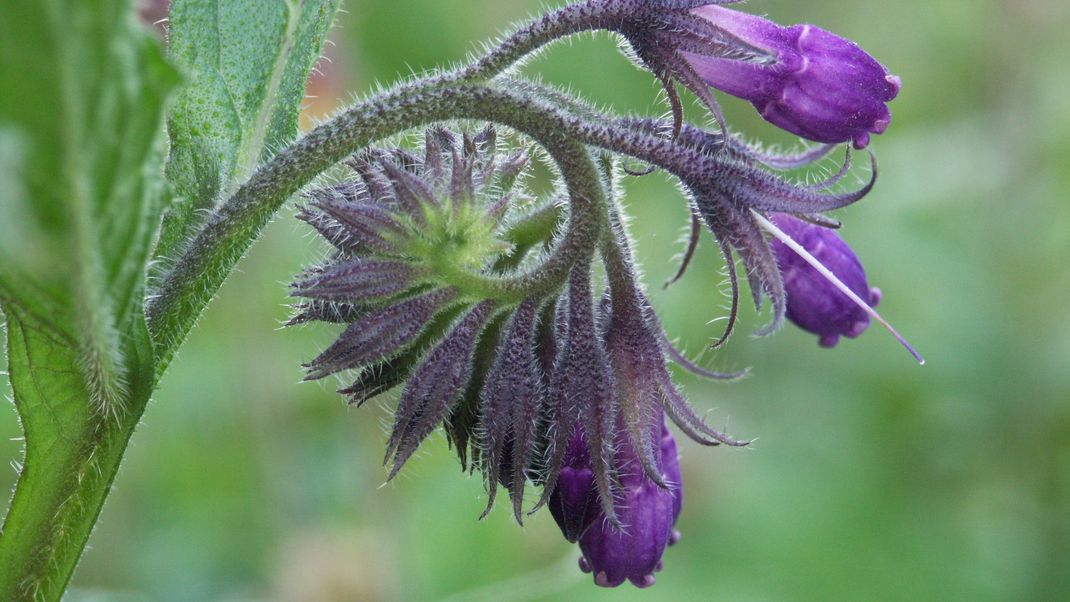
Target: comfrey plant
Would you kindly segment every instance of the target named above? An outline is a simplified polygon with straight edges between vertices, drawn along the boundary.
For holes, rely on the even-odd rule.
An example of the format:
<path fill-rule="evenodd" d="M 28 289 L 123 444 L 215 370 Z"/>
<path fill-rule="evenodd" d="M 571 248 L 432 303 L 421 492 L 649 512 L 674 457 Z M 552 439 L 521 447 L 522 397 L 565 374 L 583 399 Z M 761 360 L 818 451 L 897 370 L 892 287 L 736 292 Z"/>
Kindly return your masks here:
<path fill-rule="evenodd" d="M 0 303 L 7 323 L 9 373 L 26 436 L 25 464 L 0 539 L 0 591 L 5 599 L 60 598 L 103 503 L 127 443 L 158 381 L 203 309 L 269 219 L 299 192 L 298 216 L 326 239 L 331 249 L 324 262 L 295 277 L 293 325 L 317 320 L 341 325 L 337 340 L 305 365 L 308 380 L 340 375 L 348 380 L 341 392 L 354 405 L 397 388 L 397 404 L 385 456 L 390 479 L 441 424 L 464 465 L 484 476 L 488 513 L 504 486 L 517 522 L 545 505 L 599 586 L 652 585 L 682 508 L 683 490 L 677 447 L 668 423 L 702 445 L 747 445 L 708 426 L 672 381 L 667 362 L 712 379 L 736 378 L 697 366 L 671 345 L 638 279 L 621 198 L 622 158 L 640 161 L 678 178 L 691 212 L 691 238 L 676 280 L 683 275 L 706 228 L 725 258 L 732 301 L 722 345 L 736 326 L 741 286 L 735 260 L 741 259 L 756 308 L 772 304 L 771 334 L 786 317 L 828 346 L 866 330 L 879 295 L 825 213 L 853 203 L 871 191 L 877 172 L 857 191 L 834 191 L 851 169 L 851 154 L 887 128 L 900 81 L 854 43 L 811 25 L 784 27 L 711 0 L 585 0 L 545 14 L 467 64 L 414 79 L 361 101 L 297 139 L 297 111 L 307 75 L 318 55 L 340 0 L 236 0 L 220 10 L 196 0 L 172 0 L 168 55 L 122 16 L 123 1 L 111 0 L 104 9 L 70 1 L 67 13 L 46 6 L 16 12 L 0 24 L 4 94 L 0 110 L 0 173 L 15 173 L 14 200 L 3 216 L 26 224 L 0 245 Z M 670 120 L 609 115 L 568 94 L 519 76 L 516 69 L 529 55 L 568 35 L 606 29 L 624 38 L 628 55 L 662 83 L 673 113 Z M 712 89 L 750 100 L 768 122 L 819 144 L 795 156 L 764 152 L 731 134 Z M 843 167 L 823 183 L 798 184 L 784 172 L 814 164 L 843 142 L 849 145 Z M 697 95 L 719 127 L 707 129 L 685 123 L 679 87 Z M 558 181 L 551 195 L 527 190 L 528 163 L 546 159 Z M 169 140 L 165 186 L 157 179 L 164 155 L 157 128 L 166 105 Z M 38 53 L 42 27 L 59 48 Z M 45 58 L 33 75 L 20 66 L 36 53 Z M 421 133 L 422 147 L 405 144 L 404 134 Z M 169 106 L 165 100 L 180 78 L 186 79 Z M 61 119 L 37 110 L 59 106 Z"/>

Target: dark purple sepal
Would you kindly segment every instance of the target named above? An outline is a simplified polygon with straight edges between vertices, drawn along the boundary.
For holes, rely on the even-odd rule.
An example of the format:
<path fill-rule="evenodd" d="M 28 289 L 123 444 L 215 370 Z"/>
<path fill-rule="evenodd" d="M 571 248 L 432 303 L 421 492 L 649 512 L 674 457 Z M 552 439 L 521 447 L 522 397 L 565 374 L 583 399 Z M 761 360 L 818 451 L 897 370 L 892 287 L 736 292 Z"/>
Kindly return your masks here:
<path fill-rule="evenodd" d="M 696 196 L 696 204 L 710 229 L 720 241 L 726 241 L 742 258 L 746 268 L 745 273 L 749 281 L 755 309 L 760 311 L 764 295 L 769 298 L 773 307 L 773 316 L 770 322 L 755 333 L 759 336 L 766 336 L 776 331 L 781 325 L 786 312 L 785 292 L 776 259 L 760 227 L 748 210 L 742 208 L 732 199 L 719 196 L 702 194 Z M 736 286 L 733 275 L 734 299 Z"/>
<path fill-rule="evenodd" d="M 475 149 L 475 160 L 474 183 L 477 188 L 484 188 L 491 183 L 494 173 L 497 169 L 497 131 L 493 124 L 488 124 L 472 138 L 473 145 Z"/>
<path fill-rule="evenodd" d="M 516 151 L 502 159 L 496 170 L 496 179 L 494 183 L 503 195 L 508 194 L 513 188 L 518 178 L 529 162 L 529 156 L 527 152 L 523 151 Z"/>
<path fill-rule="evenodd" d="M 468 311 L 438 343 L 427 354 L 412 373 L 398 403 L 393 430 L 387 444 L 386 459 L 392 463 L 389 479 L 394 478 L 419 445 L 449 413 L 455 403 L 463 394 L 471 376 L 477 342 L 496 305 L 495 301 L 483 301 Z"/>
<path fill-rule="evenodd" d="M 511 315 L 505 311 L 496 311 L 486 324 L 478 339 L 472 365 L 471 376 L 463 394 L 443 421 L 443 430 L 448 444 L 454 451 L 460 463 L 462 472 L 472 474 L 484 466 L 484 447 L 481 440 L 482 434 L 480 430 L 481 392 L 487 384 L 487 376 L 498 356 L 498 349 L 504 329 Z M 508 474 L 510 467 L 507 461 L 501 466 L 501 470 Z M 507 440 L 505 455 L 511 454 Z"/>
<path fill-rule="evenodd" d="M 612 521 L 616 521 L 612 503 L 614 484 L 613 436 L 616 426 L 616 405 L 613 376 L 596 326 L 592 299 L 589 263 L 581 262 L 572 269 L 567 294 L 562 300 L 567 307 L 565 322 L 560 338 L 561 342 L 547 396 L 552 414 L 551 443 L 547 469 L 545 473 L 543 498 L 540 503 L 547 501 L 555 486 L 573 434 L 579 424 L 584 429 L 596 485 L 604 513 Z"/>
<path fill-rule="evenodd" d="M 353 236 L 349 229 L 343 226 L 330 216 L 320 211 L 307 207 L 300 207 L 296 215 L 298 219 L 310 225 L 337 250 L 349 255 L 365 252 L 371 248 Z"/>
<path fill-rule="evenodd" d="M 462 206 L 472 203 L 475 197 L 475 183 L 473 179 L 475 164 L 475 146 L 468 134 L 463 133 L 460 153 L 455 145 L 452 149 L 452 155 L 449 194 L 451 205 L 454 211 L 459 211 Z"/>
<path fill-rule="evenodd" d="M 308 301 L 292 305 L 293 314 L 284 325 L 293 326 L 313 321 L 320 321 L 337 324 L 342 323 L 349 323 L 357 320 L 366 310 L 360 306 L 352 304 L 318 300 L 310 300 Z"/>
<path fill-rule="evenodd" d="M 367 202 L 369 194 L 365 186 L 361 183 L 347 180 L 339 183 L 325 186 L 316 186 L 308 189 L 301 195 L 315 203 L 323 202 L 348 203 Z"/>
<path fill-rule="evenodd" d="M 591 265 L 582 261 L 573 268 L 568 283 L 566 321 L 561 348 L 555 360 L 548 398 L 553 409 L 555 434 L 544 493 L 544 501 L 551 494 L 559 471 L 563 466 L 570 440 L 577 428 L 583 429 L 602 510 L 610 521 L 615 522 L 616 516 L 613 506 L 614 476 L 613 441 L 616 428 L 616 405 L 613 374 L 601 342 L 596 323 L 591 288 Z"/>
<path fill-rule="evenodd" d="M 367 303 L 396 295 L 410 288 L 421 270 L 412 264 L 400 261 L 356 258 L 315 269 L 306 274 L 306 278 L 293 284 L 291 292 L 293 296 L 332 301 L 362 302 Z"/>
<path fill-rule="evenodd" d="M 632 450 L 647 477 L 661 487 L 665 486 L 657 461 L 658 428 L 662 419 L 659 375 L 666 371 L 664 351 L 656 329 L 658 324 L 649 321 L 646 309 L 647 301 L 634 277 L 631 266 L 622 259 L 610 258 L 606 259 L 608 283 L 605 311 L 607 318 L 603 328 L 606 349 L 615 374 L 616 393 L 622 426 Z"/>
<path fill-rule="evenodd" d="M 534 298 L 522 302 L 508 322 L 505 332 L 497 348 L 497 356 L 488 373 L 480 397 L 480 424 L 483 470 L 489 500 L 483 517 L 489 512 L 494 503 L 498 484 L 503 474 L 511 495 L 516 521 L 522 522 L 522 503 L 527 470 L 536 452 L 535 435 L 543 394 L 539 363 L 535 354 L 537 315 L 540 301 Z"/>
<path fill-rule="evenodd" d="M 335 246 L 340 246 L 345 250 L 370 250 L 382 253 L 394 253 L 398 250 L 393 239 L 403 232 L 403 228 L 395 219 L 390 209 L 379 204 L 363 202 L 353 203 L 322 200 L 317 200 L 312 205 L 320 211 L 308 214 L 317 219 L 316 223 L 311 222 L 302 215 L 298 215 L 322 233 L 325 229 L 318 224 L 327 217 L 341 229 L 340 235 L 333 229 L 327 230 L 334 238 L 330 239 Z M 337 237 L 340 242 L 334 242 Z"/>
<path fill-rule="evenodd" d="M 347 397 L 348 404 L 360 407 L 370 399 L 404 383 L 423 357 L 426 351 L 441 334 L 448 330 L 465 308 L 459 305 L 447 304 L 442 307 L 427 324 L 419 335 L 402 349 L 384 359 L 362 367 L 351 385 L 337 391 Z"/>
<path fill-rule="evenodd" d="M 393 355 L 414 341 L 439 310 L 457 294 L 452 289 L 437 289 L 390 305 L 363 315 L 356 321 L 350 324 L 332 345 L 305 366 L 308 370 L 305 380 L 315 380 L 343 370 L 365 366 Z"/>
<path fill-rule="evenodd" d="M 435 203 L 435 194 L 429 183 L 422 178 L 386 159 L 381 164 L 384 172 L 393 184 L 395 198 L 400 208 L 410 215 L 417 224 L 424 224 L 426 207 Z"/>
<path fill-rule="evenodd" d="M 369 201 L 391 207 L 397 206 L 394 196 L 393 187 L 389 179 L 376 163 L 375 151 L 369 151 L 361 155 L 352 157 L 344 163 L 357 173 L 368 193 Z"/>
<path fill-rule="evenodd" d="M 353 382 L 348 386 L 338 390 L 338 393 L 347 397 L 347 403 L 352 406 L 361 407 L 370 399 L 392 389 L 401 384 L 411 371 L 413 359 L 407 354 L 403 354 L 369 366 L 361 370 Z"/>

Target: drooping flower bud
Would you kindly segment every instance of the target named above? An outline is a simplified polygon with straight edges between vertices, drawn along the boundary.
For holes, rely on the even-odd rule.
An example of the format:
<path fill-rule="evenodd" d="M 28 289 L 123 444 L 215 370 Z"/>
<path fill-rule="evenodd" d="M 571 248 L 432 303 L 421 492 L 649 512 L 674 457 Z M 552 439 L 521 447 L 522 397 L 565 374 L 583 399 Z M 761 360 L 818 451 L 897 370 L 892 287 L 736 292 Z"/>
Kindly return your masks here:
<path fill-rule="evenodd" d="M 675 440 L 663 422 L 659 427 L 661 434 L 661 443 L 658 453 L 662 476 L 668 487 L 663 489 L 646 476 L 635 452 L 627 442 L 622 441 L 618 453 L 621 493 L 616 505 L 621 527 L 615 527 L 601 516 L 597 516 L 579 541 L 583 556 L 580 562 L 581 570 L 592 572 L 597 586 L 615 587 L 628 580 L 638 587 L 648 587 L 655 582 L 654 573 L 661 569 L 661 558 L 665 548 L 677 539 L 673 527 L 682 505 L 682 490 L 680 486 L 680 472 Z"/>
<path fill-rule="evenodd" d="M 603 514 L 615 522 L 613 475 L 618 468 L 614 452 L 614 444 L 618 427 L 615 377 L 599 336 L 591 293 L 590 270 L 587 264 L 579 264 L 572 269 L 567 292 L 558 302 L 561 321 L 560 345 L 547 391 L 552 427 L 546 430 L 552 433 L 544 479 L 544 499 L 548 501 L 556 490 L 564 468 L 590 467 Z M 587 446 L 587 459 L 585 465 L 577 449 L 582 444 Z"/>
<path fill-rule="evenodd" d="M 578 539 L 582 554 L 580 569 L 594 574 L 595 584 L 613 588 L 629 580 L 639 588 L 653 585 L 665 548 L 679 537 L 673 528 L 682 508 L 681 476 L 675 440 L 665 424 L 666 413 L 688 434 L 706 445 L 746 445 L 709 428 L 687 405 L 670 380 L 662 344 L 656 332 L 661 328 L 637 284 L 621 231 L 618 248 L 603 255 L 609 285 L 600 305 L 599 328 L 615 378 L 617 408 L 612 462 L 614 481 L 611 516 L 606 510 L 606 495 L 595 485 L 600 459 L 593 455 L 585 423 L 574 426 L 550 500 L 551 512 L 569 542 Z"/>
<path fill-rule="evenodd" d="M 741 58 L 724 55 L 722 39 L 710 40 L 717 49 L 707 55 L 699 44 L 682 49 L 682 54 L 707 85 L 752 102 L 766 120 L 786 130 L 814 141 L 830 143 L 852 141 L 857 149 L 867 146 L 871 134 L 880 134 L 889 126 L 891 115 L 886 103 L 894 99 L 900 89 L 900 80 L 854 42 L 812 25 L 781 26 L 763 18 L 714 5 L 695 8 L 692 13 L 707 20 L 716 31 L 727 33 L 767 54 L 763 57 L 747 53 Z"/>
<path fill-rule="evenodd" d="M 787 297 L 787 318 L 801 328 L 818 335 L 820 346 L 835 347 L 841 335 L 853 338 L 864 332 L 871 322 L 865 310 L 855 303 L 804 259 L 777 238 L 771 243 L 779 265 Z M 770 220 L 786 234 L 808 251 L 843 282 L 850 290 L 874 307 L 880 301 L 880 290 L 869 286 L 862 264 L 852 250 L 834 230 L 811 224 L 786 214 L 774 214 Z"/>

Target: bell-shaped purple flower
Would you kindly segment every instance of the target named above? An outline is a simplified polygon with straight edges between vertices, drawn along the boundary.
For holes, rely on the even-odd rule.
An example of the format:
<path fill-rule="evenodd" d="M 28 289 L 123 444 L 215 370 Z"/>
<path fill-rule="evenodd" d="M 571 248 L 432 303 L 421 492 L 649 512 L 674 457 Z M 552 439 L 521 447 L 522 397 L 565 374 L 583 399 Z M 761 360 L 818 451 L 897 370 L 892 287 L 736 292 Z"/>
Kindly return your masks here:
<path fill-rule="evenodd" d="M 662 422 L 659 454 L 662 477 L 669 487 L 664 490 L 646 476 L 637 456 L 629 444 L 622 441 L 618 452 L 620 491 L 616 506 L 621 528 L 616 527 L 599 514 L 579 540 L 582 556 L 580 564 L 582 570 L 592 572 L 597 586 L 615 587 L 627 580 L 640 588 L 652 586 L 655 581 L 654 573 L 661 569 L 661 558 L 665 548 L 679 538 L 673 528 L 682 507 L 682 494 L 679 464 L 675 440 L 666 426 Z"/>
<path fill-rule="evenodd" d="M 864 332 L 869 325 L 870 319 L 865 310 L 854 302 L 805 260 L 781 241 L 774 239 L 772 245 L 781 273 L 787 298 L 786 317 L 801 328 L 818 335 L 820 346 L 835 347 L 841 335 L 853 338 Z M 774 214 L 770 219 L 776 226 L 793 239 L 832 272 L 853 292 L 873 307 L 880 301 L 880 289 L 869 287 L 862 264 L 852 250 L 834 230 L 811 224 L 786 214 Z"/>
<path fill-rule="evenodd" d="M 783 129 L 814 141 L 829 143 L 852 141 L 857 149 L 868 145 L 870 134 L 880 134 L 889 126 L 891 115 L 886 103 L 896 98 L 901 81 L 855 43 L 811 24 L 782 26 L 763 18 L 714 5 L 695 7 L 693 14 L 707 20 L 716 29 L 734 36 L 754 50 L 726 56 L 722 48 L 724 41 L 711 38 L 711 50 L 715 45 L 718 50 L 703 54 L 701 45 L 689 45 L 680 52 L 698 75 L 710 86 L 752 102 L 765 119 Z"/>

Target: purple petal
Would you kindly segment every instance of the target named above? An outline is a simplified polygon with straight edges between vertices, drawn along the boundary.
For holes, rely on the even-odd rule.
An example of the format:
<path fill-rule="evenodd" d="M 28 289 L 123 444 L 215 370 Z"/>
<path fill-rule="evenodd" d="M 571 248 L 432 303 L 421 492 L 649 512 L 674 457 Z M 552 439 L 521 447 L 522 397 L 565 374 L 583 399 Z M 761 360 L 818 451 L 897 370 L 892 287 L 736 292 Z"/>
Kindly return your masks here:
<path fill-rule="evenodd" d="M 854 42 L 812 25 L 799 25 L 784 27 L 760 17 L 717 6 L 704 6 L 692 12 L 754 46 L 766 49 L 777 58 L 772 63 L 724 58 L 685 51 L 681 53 L 696 72 L 711 86 L 752 102 L 765 119 L 786 130 L 812 140 L 829 143 L 852 141 L 858 149 L 868 145 L 870 135 L 883 133 L 890 123 L 891 115 L 886 103 L 896 98 L 901 81 Z"/>
<path fill-rule="evenodd" d="M 673 539 L 673 527 L 681 507 L 680 474 L 674 439 L 662 423 L 656 426 L 662 437 L 658 452 L 663 479 L 669 483 L 669 489 L 662 489 L 645 476 L 629 444 L 623 444 L 620 471 L 620 486 L 622 494 L 616 504 L 621 527 L 615 527 L 605 519 L 596 519 L 580 540 L 580 547 L 584 557 L 584 564 L 592 570 L 596 584 L 605 587 L 614 587 L 628 580 L 638 587 L 648 587 L 654 583 L 654 574 L 660 566 L 663 552 Z"/>
<path fill-rule="evenodd" d="M 787 318 L 801 328 L 818 335 L 822 346 L 830 347 L 836 344 L 840 336 L 857 337 L 868 327 L 870 320 L 866 312 L 832 284 L 800 256 L 778 240 L 773 240 L 772 245 L 779 264 L 787 296 Z M 842 281 L 855 294 L 874 305 L 879 301 L 879 291 L 869 287 L 863 266 L 853 251 L 834 230 L 811 224 L 786 214 L 774 214 L 770 219 L 783 231 L 808 251 Z"/>
<path fill-rule="evenodd" d="M 548 505 L 551 513 L 561 530 L 567 541 L 575 543 L 597 517 L 601 516 L 599 499 L 589 453 L 589 447 L 582 427 L 577 427 L 569 441 L 556 486 L 553 490 Z"/>

